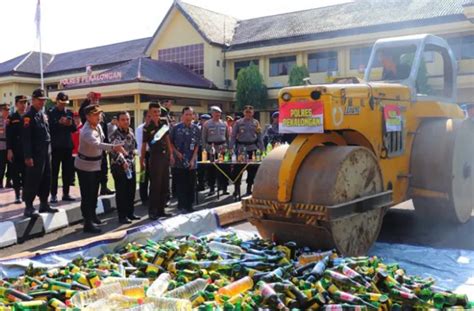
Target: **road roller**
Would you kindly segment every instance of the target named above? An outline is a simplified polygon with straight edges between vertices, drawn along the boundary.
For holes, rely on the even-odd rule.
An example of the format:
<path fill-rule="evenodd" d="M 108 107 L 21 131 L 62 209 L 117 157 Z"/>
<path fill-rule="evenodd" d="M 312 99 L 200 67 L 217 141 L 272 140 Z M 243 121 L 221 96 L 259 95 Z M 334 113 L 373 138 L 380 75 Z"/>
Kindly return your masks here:
<path fill-rule="evenodd" d="M 373 47 L 363 79 L 353 78 L 338 78 L 334 83 L 314 85 L 309 81 L 303 86 L 281 88 L 279 95 L 279 133 L 298 134 L 290 144 L 273 149 L 261 163 L 256 176 L 252 196 L 242 201 L 242 209 L 248 213 L 249 219 L 263 237 L 280 241 L 293 241 L 319 249 L 335 248 L 344 255 L 356 256 L 365 254 L 377 239 L 385 213 L 393 205 L 412 199 L 417 213 L 444 222 L 464 223 L 470 220 L 473 207 L 474 122 L 466 117 L 464 112 L 456 102 L 457 62 L 446 40 L 433 35 L 424 34 L 377 40 Z"/>

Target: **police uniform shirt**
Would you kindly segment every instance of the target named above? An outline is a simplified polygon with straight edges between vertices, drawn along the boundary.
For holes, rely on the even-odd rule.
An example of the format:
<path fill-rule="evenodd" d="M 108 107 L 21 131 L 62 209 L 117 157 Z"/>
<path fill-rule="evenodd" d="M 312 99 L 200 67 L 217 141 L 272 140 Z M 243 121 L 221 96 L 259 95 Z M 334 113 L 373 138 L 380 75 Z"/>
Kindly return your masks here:
<path fill-rule="evenodd" d="M 104 144 L 105 138 L 101 125 L 97 125 L 94 129 L 90 125 L 87 121 L 81 129 L 79 139 L 79 144 L 78 155 L 75 159 L 75 167 L 80 170 L 90 172 L 101 171 L 102 155 L 102 151 L 112 151 L 114 145 L 105 143 Z"/>
<path fill-rule="evenodd" d="M 237 121 L 233 127 L 232 134 L 231 147 L 236 148 L 246 147 L 247 151 L 254 151 L 258 149 L 264 150 L 263 149 L 262 130 L 259 122 L 255 119 L 250 119 L 242 118 Z"/>
<path fill-rule="evenodd" d="M 43 112 L 41 111 L 37 111 L 34 106 L 31 106 L 29 110 L 25 115 L 23 119 L 22 135 L 23 149 L 25 159 L 34 158 L 38 156 L 43 156 L 45 152 L 49 152 L 50 142 L 51 141 L 48 122 Z"/>
<path fill-rule="evenodd" d="M 0 151 L 7 150 L 7 145 L 6 132 L 6 128 L 8 123 L 8 119 L 4 119 L 1 115 L 0 117 Z"/>
<path fill-rule="evenodd" d="M 265 136 L 264 141 L 265 139 L 267 143 L 271 143 L 272 144 L 278 142 L 282 142 L 283 140 L 283 138 L 281 134 L 279 134 L 279 129 L 278 124 L 272 124 L 268 126 L 265 132 Z"/>
<path fill-rule="evenodd" d="M 204 123 L 202 130 L 202 141 L 203 145 L 206 149 L 210 149 L 213 143 L 219 145 L 228 144 L 227 125 L 221 120 L 215 121 L 211 119 Z"/>
<path fill-rule="evenodd" d="M 21 133 L 23 124 L 22 123 L 22 116 L 17 112 L 15 112 L 8 117 L 8 122 L 6 130 L 7 140 L 7 149 L 11 150 L 16 158 L 20 157 L 23 158 L 23 150 L 21 140 Z"/>
<path fill-rule="evenodd" d="M 73 149 L 73 143 L 71 134 L 76 131 L 76 126 L 73 120 L 73 112 L 66 109 L 61 110 L 57 109 L 57 106 L 48 111 L 48 122 L 50 127 L 51 141 L 51 145 L 52 149 Z M 71 125 L 67 126 L 60 123 L 59 122 L 62 117 L 68 118 L 71 122 Z"/>
<path fill-rule="evenodd" d="M 129 168 L 133 171 L 135 171 L 134 160 L 137 143 L 135 136 L 132 129 L 125 130 L 118 128 L 110 135 L 110 140 L 113 145 L 118 145 L 122 144 L 127 153 L 125 156 L 121 153 L 113 152 L 111 154 L 111 163 L 112 169 L 122 169 L 125 162 L 127 163 Z"/>
<path fill-rule="evenodd" d="M 180 152 L 183 156 L 183 160 L 179 160 L 176 156 L 175 159 L 175 168 L 188 168 L 194 152 L 195 147 L 199 145 L 201 136 L 200 130 L 196 124 L 191 123 L 190 126 L 186 126 L 182 121 L 172 128 L 170 139 L 176 150 Z M 195 159 L 194 168 L 196 168 L 197 164 L 197 159 Z"/>

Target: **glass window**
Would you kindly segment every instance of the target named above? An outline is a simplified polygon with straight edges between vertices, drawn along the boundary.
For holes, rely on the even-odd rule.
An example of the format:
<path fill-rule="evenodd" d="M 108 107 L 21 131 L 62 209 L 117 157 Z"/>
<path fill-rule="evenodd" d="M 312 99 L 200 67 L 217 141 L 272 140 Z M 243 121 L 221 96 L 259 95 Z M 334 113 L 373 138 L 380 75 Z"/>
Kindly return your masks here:
<path fill-rule="evenodd" d="M 371 53 L 372 47 L 363 47 L 359 48 L 354 48 L 350 49 L 350 69 L 353 70 L 364 70 L 367 66 L 369 58 Z"/>
<path fill-rule="evenodd" d="M 338 55 L 336 51 L 329 51 L 327 52 L 321 52 L 313 53 L 308 55 L 308 69 L 310 73 L 319 72 L 323 72 L 336 71 L 338 70 L 337 57 Z"/>
<path fill-rule="evenodd" d="M 370 69 L 369 81 L 398 81 L 407 79 L 410 75 L 411 67 L 416 50 L 416 46 L 411 45 L 398 48 L 386 48 L 378 49 L 376 56 L 377 62 Z M 382 68 L 379 70 L 379 63 Z"/>
<path fill-rule="evenodd" d="M 162 49 L 158 51 L 158 58 L 163 61 L 179 63 L 189 68 L 189 69 L 202 76 L 204 75 L 204 44 L 193 44 L 195 45 L 190 45 L 172 48 L 166 49 Z"/>
<path fill-rule="evenodd" d="M 466 36 L 450 38 L 447 40 L 457 60 L 468 59 L 474 59 L 474 35 L 468 35 L 470 36 Z"/>
<path fill-rule="evenodd" d="M 270 76 L 277 76 L 288 75 L 289 73 L 296 64 L 296 56 L 286 56 L 288 57 L 283 57 L 271 58 L 270 61 Z"/>
<path fill-rule="evenodd" d="M 249 67 L 251 63 L 255 64 L 257 67 L 259 64 L 259 60 L 257 59 L 253 59 L 255 60 L 236 61 L 234 64 L 234 79 L 237 79 L 239 71 L 242 69 Z"/>

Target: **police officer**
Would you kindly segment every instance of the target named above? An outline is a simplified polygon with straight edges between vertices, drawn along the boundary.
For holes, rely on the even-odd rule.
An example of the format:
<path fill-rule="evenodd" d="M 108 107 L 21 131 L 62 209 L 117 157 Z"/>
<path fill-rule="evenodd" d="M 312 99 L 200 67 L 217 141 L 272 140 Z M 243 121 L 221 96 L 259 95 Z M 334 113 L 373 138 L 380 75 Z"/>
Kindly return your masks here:
<path fill-rule="evenodd" d="M 23 197 L 25 202 L 25 209 L 24 213 L 25 217 L 30 217 L 36 214 L 33 204 L 34 198 L 38 195 L 40 199 L 40 203 L 39 212 L 56 213 L 58 210 L 51 208 L 48 204 L 48 199 L 51 182 L 51 170 L 50 163 L 51 159 L 50 146 L 51 141 L 48 123 L 42 110 L 47 98 L 43 89 L 35 89 L 32 94 L 32 103 L 29 110 L 25 115 L 23 119 L 22 136 L 23 149 L 25 161 L 25 181 Z"/>
<path fill-rule="evenodd" d="M 281 143 L 283 142 L 283 137 L 279 132 L 279 112 L 274 112 L 272 115 L 272 123 L 266 128 L 264 136 L 264 144 L 265 146 L 270 143 L 270 144 Z"/>
<path fill-rule="evenodd" d="M 259 149 L 263 151 L 263 147 L 262 130 L 259 122 L 253 118 L 254 112 L 254 108 L 250 105 L 246 105 L 244 108 L 244 117 L 235 122 L 232 132 L 231 149 L 233 149 L 239 153 L 246 151 L 250 158 L 254 152 Z M 247 190 L 246 195 L 250 195 L 252 191 L 252 187 L 257 170 L 257 166 L 249 166 L 247 170 L 248 173 L 247 178 Z M 240 189 L 240 179 L 235 184 L 236 188 Z"/>
<path fill-rule="evenodd" d="M 19 95 L 15 97 L 15 107 L 16 111 L 10 115 L 7 127 L 7 138 L 8 160 L 11 164 L 12 177 L 15 194 L 15 204 L 21 204 L 22 201 L 20 192 L 21 188 L 24 184 L 25 171 L 25 167 L 21 135 L 23 120 L 22 120 L 26 110 L 27 101 L 27 97 L 23 95 Z"/>
<path fill-rule="evenodd" d="M 3 188 L 3 181 L 8 162 L 7 159 L 7 148 L 6 129 L 8 122 L 9 108 L 8 104 L 0 104 L 0 160 L 0 188 Z"/>
<path fill-rule="evenodd" d="M 52 159 L 51 166 L 52 175 L 51 186 L 51 203 L 58 203 L 57 195 L 59 170 L 61 166 L 63 190 L 62 199 L 64 201 L 72 201 L 76 200 L 69 195 L 69 190 L 73 172 L 73 160 L 72 153 L 73 147 L 72 135 L 70 135 L 76 131 L 76 126 L 73 120 L 73 112 L 66 108 L 66 106 L 69 102 L 68 95 L 62 92 L 59 92 L 56 98 L 56 106 L 48 111 L 48 119 L 51 138 Z"/>
<path fill-rule="evenodd" d="M 166 118 L 166 112 L 162 112 L 162 108 L 158 102 L 151 102 L 149 105 L 150 122 L 143 128 L 143 142 L 140 154 L 140 159 L 141 169 L 148 169 L 150 180 L 150 189 L 148 213 L 151 220 L 156 220 L 161 217 L 168 217 L 172 215 L 165 213 L 165 208 L 169 194 L 169 172 L 170 164 L 174 163 L 174 158 L 172 152 L 169 136 L 169 127 Z M 146 168 L 145 160 L 147 145 L 149 146 L 149 151 L 150 155 L 148 168 Z"/>
<path fill-rule="evenodd" d="M 193 211 L 192 207 L 194 200 L 196 176 L 198 148 L 201 140 L 201 134 L 197 125 L 193 123 L 193 109 L 190 107 L 184 107 L 182 111 L 182 122 L 178 123 L 172 130 L 170 139 L 175 158 L 174 170 L 173 178 L 179 186 L 177 190 L 178 209 L 188 212 L 192 212 Z"/>
<path fill-rule="evenodd" d="M 220 151 L 228 148 L 230 136 L 228 130 L 226 123 L 221 118 L 222 110 L 217 106 L 210 107 L 212 118 L 203 125 L 202 134 L 202 140 L 203 146 L 210 154 L 213 144 L 215 150 L 219 152 Z M 220 189 L 224 190 L 224 194 L 228 194 L 227 189 L 227 182 L 225 178 L 222 174 L 218 173 L 216 167 L 210 166 L 208 172 L 208 182 L 210 189 L 208 196 L 214 195 L 215 191 L 216 176 L 218 181 L 218 190 Z"/>

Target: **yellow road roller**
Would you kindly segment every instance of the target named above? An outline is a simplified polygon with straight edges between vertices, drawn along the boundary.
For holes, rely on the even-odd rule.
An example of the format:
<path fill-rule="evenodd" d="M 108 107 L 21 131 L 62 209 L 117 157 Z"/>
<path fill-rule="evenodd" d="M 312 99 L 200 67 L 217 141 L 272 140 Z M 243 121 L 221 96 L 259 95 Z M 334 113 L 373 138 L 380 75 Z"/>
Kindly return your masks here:
<path fill-rule="evenodd" d="M 456 103 L 457 62 L 447 42 L 439 37 L 425 34 L 377 40 L 373 47 L 363 80 L 355 78 L 341 78 L 330 84 L 312 85 L 309 81 L 303 86 L 282 88 L 279 94 L 279 132 L 298 134 L 291 144 L 275 148 L 262 162 L 256 176 L 252 198 L 243 200 L 242 207 L 250 216 L 249 221 L 255 225 L 262 236 L 280 241 L 294 241 L 320 249 L 336 247 L 342 254 L 352 256 L 365 254 L 377 239 L 387 208 L 412 198 L 416 211 L 428 217 L 434 217 L 442 221 L 465 223 L 470 219 L 473 207 L 474 193 L 473 174 L 474 122 L 466 118 L 464 112 Z"/>

